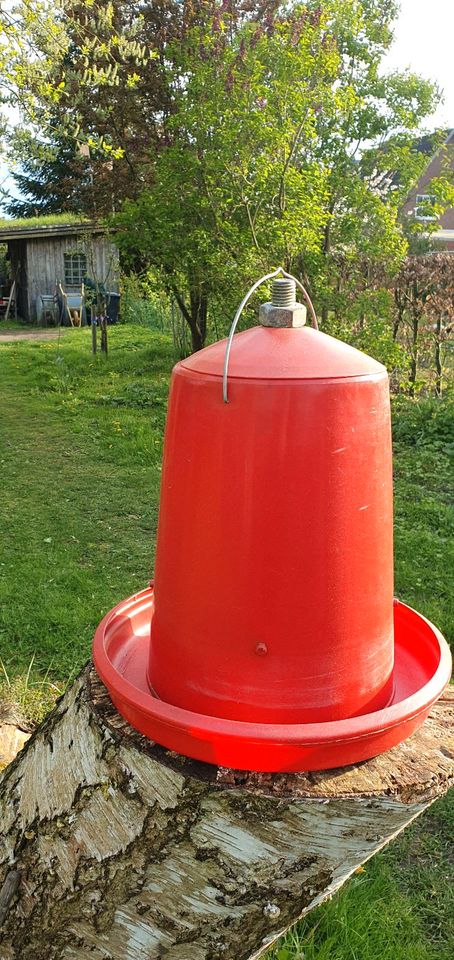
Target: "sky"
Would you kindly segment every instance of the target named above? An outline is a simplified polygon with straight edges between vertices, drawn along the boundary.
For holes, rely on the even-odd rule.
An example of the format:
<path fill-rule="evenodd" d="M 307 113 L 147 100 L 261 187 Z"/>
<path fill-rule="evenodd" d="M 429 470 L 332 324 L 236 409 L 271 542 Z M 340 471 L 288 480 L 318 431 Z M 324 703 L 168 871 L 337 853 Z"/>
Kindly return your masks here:
<path fill-rule="evenodd" d="M 400 0 L 401 11 L 394 30 L 394 42 L 384 62 L 384 67 L 388 70 L 409 68 L 427 79 L 434 80 L 443 91 L 445 102 L 438 107 L 428 126 L 454 128 L 454 0 Z"/>
<path fill-rule="evenodd" d="M 400 14 L 394 27 L 394 42 L 383 64 L 385 71 L 408 68 L 426 78 L 435 81 L 443 92 L 444 100 L 435 113 L 426 123 L 428 129 L 439 127 L 454 128 L 454 0 L 400 0 Z M 0 180 L 8 190 L 12 187 L 6 166 L 0 162 Z"/>

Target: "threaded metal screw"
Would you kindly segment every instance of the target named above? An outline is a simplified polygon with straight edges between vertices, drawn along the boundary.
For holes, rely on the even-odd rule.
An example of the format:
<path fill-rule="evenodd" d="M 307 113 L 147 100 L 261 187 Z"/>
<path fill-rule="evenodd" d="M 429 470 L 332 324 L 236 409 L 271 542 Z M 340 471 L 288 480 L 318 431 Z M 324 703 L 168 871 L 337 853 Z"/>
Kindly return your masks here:
<path fill-rule="evenodd" d="M 272 305 L 276 307 L 294 307 L 296 300 L 296 285 L 294 280 L 285 278 L 274 279 L 272 285 Z"/>

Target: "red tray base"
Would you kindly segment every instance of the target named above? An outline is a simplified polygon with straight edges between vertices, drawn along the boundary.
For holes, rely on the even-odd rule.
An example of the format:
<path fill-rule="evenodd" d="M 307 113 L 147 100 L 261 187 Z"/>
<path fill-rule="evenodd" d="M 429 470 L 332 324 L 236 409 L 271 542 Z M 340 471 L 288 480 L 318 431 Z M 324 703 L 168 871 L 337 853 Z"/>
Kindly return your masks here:
<path fill-rule="evenodd" d="M 380 711 L 339 721 L 304 724 L 267 724 L 227 720 L 187 711 L 162 701 L 151 693 L 146 678 L 150 638 L 150 625 L 154 610 L 154 595 L 152 586 L 122 602 L 106 615 L 96 630 L 93 647 L 93 656 L 96 669 L 118 711 L 138 731 L 163 746 L 186 756 L 213 764 L 244 770 L 276 772 L 291 772 L 335 768 L 368 759 L 388 750 L 405 739 L 423 723 L 432 705 L 441 694 L 450 677 L 451 657 L 448 646 L 438 629 L 420 614 L 397 600 L 394 605 L 395 644 L 394 693 L 389 705 Z"/>

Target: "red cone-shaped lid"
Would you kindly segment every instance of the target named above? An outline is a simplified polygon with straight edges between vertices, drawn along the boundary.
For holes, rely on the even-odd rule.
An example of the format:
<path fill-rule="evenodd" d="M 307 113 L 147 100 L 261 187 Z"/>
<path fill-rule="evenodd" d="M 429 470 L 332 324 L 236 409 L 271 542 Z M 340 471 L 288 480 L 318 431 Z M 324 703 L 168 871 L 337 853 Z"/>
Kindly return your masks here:
<path fill-rule="evenodd" d="M 236 378 L 281 379 L 331 379 L 386 374 L 384 366 L 351 346 L 321 332 L 308 327 L 294 328 L 269 328 L 258 326 L 235 336 L 231 350 L 228 375 L 229 379 Z M 207 347 L 182 361 L 182 367 L 198 373 L 222 376 L 226 347 L 226 339 Z"/>

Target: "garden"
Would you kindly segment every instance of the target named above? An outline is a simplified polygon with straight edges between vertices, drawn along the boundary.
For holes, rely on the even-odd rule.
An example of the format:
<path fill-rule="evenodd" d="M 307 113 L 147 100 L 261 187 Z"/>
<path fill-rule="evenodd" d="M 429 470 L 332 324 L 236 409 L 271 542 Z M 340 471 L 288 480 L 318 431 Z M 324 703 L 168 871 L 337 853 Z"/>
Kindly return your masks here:
<path fill-rule="evenodd" d="M 0 700 L 17 703 L 24 716 L 39 721 L 89 657 L 94 629 L 102 616 L 123 597 L 143 588 L 152 575 L 158 508 L 163 435 L 169 376 L 176 355 L 170 333 L 145 325 L 124 324 L 111 329 L 110 359 L 92 355 L 90 329 L 63 332 L 57 341 L 0 344 L 2 411 L 0 450 L 2 484 L 0 592 L 0 638 L 3 671 Z M 332 901 L 312 912 L 270 956 L 270 960 L 321 960 L 373 960 L 379 952 L 384 960 L 449 960 L 454 949 L 452 835 L 454 812 L 452 793 L 438 803 L 386 851 L 369 862 Z M 395 396 L 393 403 L 394 442 L 396 595 L 429 616 L 452 642 L 454 637 L 453 488 L 454 423 L 452 395 L 442 401 L 428 397 Z"/>
<path fill-rule="evenodd" d="M 0 320 L 0 721 L 11 718 L 35 736 L 24 757 L 44 743 L 51 771 L 55 760 L 51 726 L 90 656 L 93 633 L 101 618 L 120 600 L 144 588 L 153 576 L 169 381 L 174 362 L 224 337 L 243 296 L 257 278 L 281 267 L 301 280 L 313 301 L 322 332 L 338 337 L 385 364 L 390 374 L 393 428 L 395 595 L 435 623 L 454 645 L 454 379 L 453 133 L 433 121 L 441 96 L 437 83 L 406 69 L 387 68 L 399 7 L 389 0 L 310 0 L 282 4 L 271 0 L 194 0 L 190 3 L 17 0 L 0 11 L 0 64 L 3 162 L 0 279 L 4 320 Z M 269 960 L 449 960 L 454 954 L 454 798 L 451 790 L 388 847 L 357 868 L 341 891 L 311 912 L 268 951 Z M 54 895 L 68 851 L 76 849 L 72 819 L 42 817 L 35 831 L 33 807 L 29 825 L 7 864 L 0 858 L 0 922 L 9 928 L 5 960 L 49 960 L 60 960 L 90 956 L 142 960 L 167 954 L 167 926 L 157 946 L 141 900 L 127 945 L 103 950 L 116 911 L 128 903 L 126 870 L 119 868 L 104 915 L 99 873 L 90 847 L 72 874 L 84 877 L 90 895 L 81 913 L 76 893 L 59 896 L 54 929 L 46 898 Z M 102 777 L 96 798 L 78 784 L 75 800 L 82 820 L 92 802 L 112 797 Z M 43 887 L 30 896 L 28 880 L 16 866 L 16 855 L 46 874 Z M 257 299 L 251 301 L 240 322 L 247 327 L 256 322 Z M 11 909 L 20 913 L 20 947 L 15 947 Z M 108 325 L 107 290 L 121 311 Z M 106 883 L 117 862 L 114 855 L 100 878 Z M 186 960 L 184 938 L 170 955 Z M 123 803 L 128 788 L 123 767 L 120 782 Z M 81 938 L 72 931 L 72 923 L 87 924 Z M 2 780 L 14 777 L 18 755 Z M 218 960 L 219 948 L 210 946 L 209 960 Z M 50 321 L 51 331 L 32 327 Z"/>

